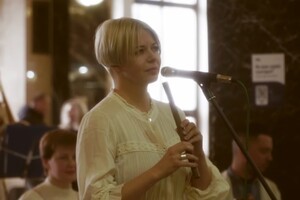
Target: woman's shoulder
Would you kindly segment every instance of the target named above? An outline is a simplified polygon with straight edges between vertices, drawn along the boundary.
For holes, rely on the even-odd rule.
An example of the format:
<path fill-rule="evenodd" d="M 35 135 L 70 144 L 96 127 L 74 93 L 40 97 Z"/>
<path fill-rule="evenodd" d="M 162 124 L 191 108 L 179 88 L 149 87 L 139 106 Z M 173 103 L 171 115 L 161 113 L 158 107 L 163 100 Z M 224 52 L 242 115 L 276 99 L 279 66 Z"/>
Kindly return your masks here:
<path fill-rule="evenodd" d="M 110 94 L 106 94 L 108 95 L 106 96 L 93 107 L 89 112 L 91 113 L 98 112 L 102 112 L 100 111 L 104 112 L 108 110 L 111 110 L 117 107 L 118 107 L 119 103 L 118 104 L 118 99 L 115 97 L 113 93 L 108 93 Z"/>

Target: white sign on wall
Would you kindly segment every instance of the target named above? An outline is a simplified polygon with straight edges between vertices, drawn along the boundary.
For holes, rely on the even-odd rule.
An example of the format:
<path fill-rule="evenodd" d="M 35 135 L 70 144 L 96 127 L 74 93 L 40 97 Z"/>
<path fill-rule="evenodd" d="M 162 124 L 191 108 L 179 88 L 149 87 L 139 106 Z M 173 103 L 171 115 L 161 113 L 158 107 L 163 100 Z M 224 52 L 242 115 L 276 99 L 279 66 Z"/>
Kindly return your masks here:
<path fill-rule="evenodd" d="M 255 82 L 278 82 L 284 84 L 285 84 L 285 67 L 284 54 L 253 54 L 252 57 L 252 81 Z"/>
<path fill-rule="evenodd" d="M 280 92 L 274 93 L 269 91 L 281 91 L 280 88 L 282 88 L 285 83 L 285 65 L 284 54 L 252 54 L 252 81 L 255 86 L 254 90 L 255 100 L 255 104 L 258 106 L 265 106 L 270 105 L 271 100 L 276 101 L 276 99 L 281 99 L 282 93 Z M 278 85 L 274 84 L 275 83 L 279 83 Z M 270 96 L 271 93 L 274 96 Z"/>

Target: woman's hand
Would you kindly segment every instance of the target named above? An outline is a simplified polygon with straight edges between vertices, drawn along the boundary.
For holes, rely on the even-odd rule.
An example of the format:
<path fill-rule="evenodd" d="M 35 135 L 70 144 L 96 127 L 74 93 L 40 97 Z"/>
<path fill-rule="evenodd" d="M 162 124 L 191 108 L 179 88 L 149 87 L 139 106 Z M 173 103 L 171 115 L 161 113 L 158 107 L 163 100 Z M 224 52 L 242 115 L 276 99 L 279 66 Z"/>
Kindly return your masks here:
<path fill-rule="evenodd" d="M 203 138 L 198 128 L 194 123 L 189 121 L 189 120 L 186 119 L 182 121 L 181 126 L 183 130 L 183 132 L 182 130 L 184 136 L 183 137 L 184 141 L 186 141 L 192 144 L 194 148 L 194 154 L 197 156 L 202 156 L 204 155 L 202 143 Z"/>
<path fill-rule="evenodd" d="M 192 177 L 191 181 L 191 185 L 200 189 L 201 190 L 203 190 L 207 188 L 211 182 L 212 178 L 212 174 L 210 169 L 208 167 L 206 161 L 205 155 L 203 149 L 202 143 L 203 138 L 199 130 L 194 123 L 190 122 L 186 119 L 182 121 L 181 126 L 183 130 L 183 140 L 189 143 L 194 147 L 193 149 L 193 153 L 198 159 L 198 171 L 200 175 L 200 179 L 199 177 Z"/>
<path fill-rule="evenodd" d="M 198 166 L 197 161 L 198 161 L 198 157 L 194 155 L 193 154 L 194 149 L 193 145 L 189 142 L 182 141 L 174 145 L 167 149 L 167 151 L 163 157 L 161 159 L 153 168 L 155 171 L 155 175 L 160 179 L 164 178 L 168 176 L 177 170 L 178 168 L 183 167 L 196 167 Z"/>

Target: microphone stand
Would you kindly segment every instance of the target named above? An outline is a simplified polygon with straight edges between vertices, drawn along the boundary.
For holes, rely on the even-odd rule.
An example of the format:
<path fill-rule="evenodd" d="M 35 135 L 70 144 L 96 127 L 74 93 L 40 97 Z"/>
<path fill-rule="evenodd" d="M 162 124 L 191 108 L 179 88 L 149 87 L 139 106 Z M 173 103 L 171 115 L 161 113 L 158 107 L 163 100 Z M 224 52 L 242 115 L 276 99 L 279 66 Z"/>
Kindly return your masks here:
<path fill-rule="evenodd" d="M 260 171 L 256 166 L 246 150 L 245 149 L 241 141 L 240 140 L 238 135 L 232 126 L 228 119 L 220 108 L 218 104 L 215 99 L 217 99 L 216 98 L 209 89 L 206 85 L 207 85 L 207 81 L 206 83 L 202 83 L 200 80 L 196 80 L 196 81 L 202 90 L 208 102 L 212 103 L 212 104 L 217 111 L 226 125 L 232 135 L 232 136 L 236 143 L 239 147 L 256 174 L 258 178 L 269 195 L 272 200 L 276 200 L 276 198 L 275 196 L 266 182 L 262 175 Z"/>

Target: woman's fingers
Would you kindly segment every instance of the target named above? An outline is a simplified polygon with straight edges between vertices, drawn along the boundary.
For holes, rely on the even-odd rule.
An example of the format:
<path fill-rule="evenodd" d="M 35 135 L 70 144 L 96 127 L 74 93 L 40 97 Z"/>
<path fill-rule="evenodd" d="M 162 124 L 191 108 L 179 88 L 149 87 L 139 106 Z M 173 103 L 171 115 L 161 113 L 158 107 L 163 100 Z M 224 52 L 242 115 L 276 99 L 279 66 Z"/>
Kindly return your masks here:
<path fill-rule="evenodd" d="M 183 133 L 184 135 L 183 139 L 191 143 L 200 142 L 202 140 L 202 136 L 199 130 L 196 125 L 192 122 L 190 122 L 186 119 L 182 121 L 181 125 L 183 129 Z"/>
<path fill-rule="evenodd" d="M 202 154 L 203 151 L 202 147 L 202 143 L 203 137 L 196 125 L 192 122 L 188 122 L 190 121 L 186 119 L 182 121 L 181 125 L 183 129 L 183 133 L 184 135 L 183 140 L 188 142 L 191 143 L 194 147 L 193 152 L 196 155 Z"/>
<path fill-rule="evenodd" d="M 188 166 L 197 166 L 194 162 L 198 161 L 198 157 L 194 155 L 193 156 L 194 146 L 189 142 L 183 141 L 181 142 L 176 144 L 169 148 L 168 150 L 171 155 L 173 155 L 176 161 L 179 161 L 179 167 Z"/>
<path fill-rule="evenodd" d="M 195 155 L 188 153 L 183 153 L 179 155 L 180 166 L 183 167 L 197 167 L 197 165 L 196 161 L 198 161 L 198 157 L 195 156 Z"/>
<path fill-rule="evenodd" d="M 198 165 L 195 163 L 198 159 L 199 158 L 194 155 L 193 156 L 194 147 L 190 142 L 182 141 L 170 147 L 162 158 L 159 163 L 160 163 L 161 167 L 165 169 L 167 173 L 171 173 L 176 170 L 180 167 L 195 167 Z"/>

